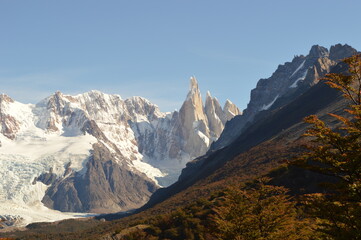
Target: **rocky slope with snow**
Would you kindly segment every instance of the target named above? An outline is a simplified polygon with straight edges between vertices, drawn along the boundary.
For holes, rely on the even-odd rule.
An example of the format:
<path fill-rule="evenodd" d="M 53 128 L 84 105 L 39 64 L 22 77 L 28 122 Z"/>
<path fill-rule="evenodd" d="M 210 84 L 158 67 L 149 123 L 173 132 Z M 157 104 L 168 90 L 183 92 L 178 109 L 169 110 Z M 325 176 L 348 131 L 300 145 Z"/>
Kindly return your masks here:
<path fill-rule="evenodd" d="M 271 77 L 259 80 L 255 89 L 251 90 L 250 100 L 242 115 L 235 118 L 228 122 L 220 138 L 212 145 L 211 149 L 214 150 L 225 147 L 241 134 L 252 122 L 256 117 L 260 118 L 264 117 L 273 110 L 284 106 L 292 101 L 305 92 L 311 87 L 318 83 L 319 79 L 323 77 L 333 67 L 342 59 L 357 53 L 355 49 L 348 45 L 335 44 L 328 49 L 318 45 L 314 45 L 306 56 L 302 55 L 294 57 L 292 61 L 279 66 Z"/>
<path fill-rule="evenodd" d="M 181 170 L 189 160 L 204 154 L 208 149 L 211 143 L 219 137 L 224 127 L 225 123 L 240 112 L 237 107 L 228 100 L 222 110 L 217 99 L 208 94 L 204 106 L 196 79 L 192 77 L 188 95 L 179 112 L 162 113 L 157 106 L 140 97 L 134 97 L 123 100 L 119 95 L 110 95 L 95 91 L 72 96 L 57 92 L 37 104 L 22 104 L 5 95 L 0 95 L 0 175 L 2 179 L 0 186 L 0 214 L 9 223 L 23 224 L 35 221 L 46 221 L 79 216 L 79 214 L 65 213 L 61 212 L 85 212 L 98 213 L 123 211 L 142 206 L 160 185 L 168 185 L 176 180 Z"/>

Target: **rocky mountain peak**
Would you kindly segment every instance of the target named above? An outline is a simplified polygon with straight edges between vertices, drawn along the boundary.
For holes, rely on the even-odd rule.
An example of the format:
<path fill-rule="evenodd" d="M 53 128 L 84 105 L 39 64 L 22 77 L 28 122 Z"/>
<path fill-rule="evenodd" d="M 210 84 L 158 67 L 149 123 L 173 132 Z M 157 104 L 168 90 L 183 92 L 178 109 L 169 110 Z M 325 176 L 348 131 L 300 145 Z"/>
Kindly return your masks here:
<path fill-rule="evenodd" d="M 227 107 L 232 105 L 233 103 L 228 99 L 227 98 L 224 105 L 224 109 Z"/>
<path fill-rule="evenodd" d="M 36 126 L 49 132 L 57 132 L 61 131 L 62 127 L 62 120 L 63 116 L 69 114 L 67 106 L 67 101 L 63 93 L 57 90 L 54 94 L 36 104 L 34 111 L 35 112 L 40 115 L 37 122 L 36 121 Z"/>
<path fill-rule="evenodd" d="M 229 100 L 227 99 L 225 103 L 223 108 L 223 112 L 224 112 L 226 116 L 226 120 L 228 121 L 232 119 L 234 117 L 238 115 L 241 115 L 242 113 L 236 105 Z"/>
<path fill-rule="evenodd" d="M 187 93 L 187 98 L 185 102 L 183 104 L 180 110 L 180 112 L 185 114 L 185 116 L 183 117 L 189 116 L 191 121 L 195 121 L 202 120 L 206 119 L 204 115 L 203 108 L 203 102 L 201 96 L 201 94 L 198 87 L 198 83 L 195 77 L 193 75 L 190 79 L 190 87 L 188 95 Z"/>
<path fill-rule="evenodd" d="M 329 53 L 328 49 L 324 47 L 317 45 L 313 45 L 315 46 L 312 46 L 310 50 L 308 55 L 310 56 L 308 57 L 319 58 L 324 57 L 328 57 Z"/>
<path fill-rule="evenodd" d="M 196 76 L 191 76 L 190 79 L 190 88 L 191 92 L 193 90 L 197 91 L 199 90 L 198 85 L 198 83 L 195 77 Z"/>
<path fill-rule="evenodd" d="M 207 91 L 206 94 L 206 102 L 207 100 L 207 99 L 211 99 L 212 97 L 210 91 Z"/>
<path fill-rule="evenodd" d="M 318 45 L 312 46 L 308 55 L 295 56 L 292 61 L 279 65 L 275 72 L 268 78 L 259 79 L 255 89 L 252 90 L 250 100 L 242 115 L 229 124 L 229 128 L 225 128 L 219 140 L 213 145 L 215 149 L 226 146 L 231 140 L 236 137 L 243 131 L 244 127 L 254 120 L 257 115 L 260 117 L 268 113 L 262 111 L 269 111 L 282 106 L 295 99 L 311 87 L 318 83 L 319 79 L 329 72 L 339 61 L 356 53 L 356 50 L 347 45 L 337 44 L 328 49 Z"/>
<path fill-rule="evenodd" d="M 346 44 L 342 45 L 343 44 L 337 44 L 332 46 L 331 46 L 329 55 L 330 59 L 334 61 L 338 61 L 343 58 L 351 56 L 357 53 L 357 50 Z"/>
<path fill-rule="evenodd" d="M 15 139 L 16 135 L 20 128 L 21 124 L 16 118 L 18 113 L 16 111 L 12 111 L 12 107 L 15 103 L 15 101 L 7 95 L 5 94 L 1 94 L 0 97 L 0 133 L 2 134 L 9 139 Z M 1 140 L 0 142 L 0 148 L 1 146 Z"/>
<path fill-rule="evenodd" d="M 15 101 L 7 95 L 5 94 L 0 94 L 0 104 L 5 103 L 12 103 Z"/>
<path fill-rule="evenodd" d="M 80 98 L 84 98 L 82 99 L 93 101 L 99 99 L 116 99 L 120 100 L 122 99 L 120 95 L 114 94 L 110 94 L 104 93 L 100 91 L 96 90 L 92 90 L 78 95 L 74 97 Z"/>
<path fill-rule="evenodd" d="M 190 153 L 191 156 L 198 156 L 202 153 L 205 152 L 208 147 L 209 143 L 208 135 L 209 136 L 208 120 L 205 114 L 202 100 L 197 81 L 195 77 L 190 77 L 190 88 L 189 92 L 185 101 L 180 109 L 179 114 L 180 127 L 179 131 L 181 132 L 184 139 L 187 139 L 184 147 L 185 151 Z M 197 149 L 193 146 L 199 146 Z"/>
<path fill-rule="evenodd" d="M 221 107 L 217 99 L 218 98 L 212 97 L 209 91 L 207 91 L 206 98 L 206 100 L 204 110 L 208 120 L 210 132 L 210 137 L 212 141 L 218 138 L 223 130 L 225 121 L 225 117 Z"/>
<path fill-rule="evenodd" d="M 207 109 L 214 109 L 214 104 L 213 100 L 214 100 L 212 97 L 210 92 L 208 90 L 206 93 L 206 97 L 205 106 L 204 106 L 206 113 L 207 111 Z"/>
<path fill-rule="evenodd" d="M 148 100 L 142 97 L 136 96 L 129 98 L 124 101 L 126 106 L 127 106 L 128 112 L 134 113 L 130 115 L 138 116 L 138 120 L 140 120 L 139 117 L 142 116 L 146 116 L 147 118 L 145 119 L 152 121 L 152 120 L 165 117 L 167 115 L 164 113 L 162 113 L 157 105 L 153 104 Z"/>
<path fill-rule="evenodd" d="M 200 91 L 198 85 L 198 83 L 195 77 L 193 76 L 191 77 L 190 78 L 190 86 L 186 101 L 191 101 L 191 102 L 198 111 L 203 107 L 203 104 Z"/>
<path fill-rule="evenodd" d="M 329 71 L 332 66 L 342 59 L 351 55 L 356 52 L 351 46 L 338 44 L 331 47 L 330 50 L 324 47 L 317 45 L 312 46 L 307 56 L 297 56 L 291 61 L 279 66 L 277 70 L 273 73 L 271 77 L 266 79 L 260 79 L 256 88 L 251 91 L 251 99 L 245 112 L 249 119 L 248 121 L 252 120 L 255 114 L 260 111 L 267 110 L 282 96 L 291 94 L 301 87 L 302 88 L 306 89 L 317 83 L 319 78 Z"/>
<path fill-rule="evenodd" d="M 148 136 L 152 138 L 160 138 L 157 140 L 148 140 L 148 143 L 151 142 L 164 141 L 163 138 L 168 138 L 167 142 L 162 144 L 162 147 L 167 149 L 166 157 L 174 159 L 178 159 L 184 164 L 191 159 L 198 157 L 206 153 L 211 143 L 219 137 L 224 127 L 225 123 L 228 119 L 217 99 L 210 94 L 209 90 L 206 95 L 205 106 L 203 103 L 197 80 L 193 75 L 190 79 L 190 88 L 186 99 L 182 105 L 179 112 L 173 113 L 170 122 L 164 121 L 161 123 L 173 129 L 172 132 L 175 137 L 164 136 L 160 135 Z M 155 148 L 149 144 L 141 144 L 140 147 L 143 151 L 148 152 L 152 155 Z M 135 134 L 139 136 L 143 134 Z"/>

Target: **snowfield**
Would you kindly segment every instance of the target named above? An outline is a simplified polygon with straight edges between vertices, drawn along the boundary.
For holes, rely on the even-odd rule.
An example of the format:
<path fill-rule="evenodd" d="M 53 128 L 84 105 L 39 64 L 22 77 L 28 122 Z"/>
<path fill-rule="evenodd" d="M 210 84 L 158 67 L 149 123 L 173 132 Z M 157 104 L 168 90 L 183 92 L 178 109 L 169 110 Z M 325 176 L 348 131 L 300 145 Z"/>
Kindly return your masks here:
<path fill-rule="evenodd" d="M 64 173 L 66 165 L 71 161 L 71 167 L 76 171 L 80 171 L 84 166 L 89 156 L 92 145 L 96 140 L 93 136 L 87 135 L 72 137 L 66 137 L 54 135 L 48 135 L 44 133 L 42 136 L 20 135 L 19 138 L 12 141 L 0 135 L 0 140 L 2 144 L 0 151 L 0 178 L 2 183 L 0 186 L 0 216 L 13 216 L 16 220 L 15 224 L 19 226 L 38 221 L 53 221 L 75 217 L 87 216 L 87 214 L 69 213 L 64 213 L 46 208 L 41 202 L 47 188 L 45 184 L 33 180 L 42 173 L 48 172 L 51 168 L 53 172 L 60 176 Z"/>
<path fill-rule="evenodd" d="M 143 155 L 139 153 L 134 134 L 124 122 L 118 120 L 124 112 L 121 97 L 117 95 L 109 95 L 94 91 L 72 97 L 57 93 L 35 105 L 31 104 L 23 104 L 12 100 L 6 96 L 2 95 L 4 100 L 0 101 L 0 118 L 14 134 L 15 138 L 11 139 L 0 133 L 0 219 L 6 220 L 6 224 L 10 226 L 23 226 L 33 222 L 55 221 L 69 218 L 84 217 L 90 215 L 85 213 L 66 213 L 49 209 L 41 202 L 48 187 L 44 184 L 35 180 L 43 173 L 50 172 L 54 173 L 59 177 L 64 177 L 67 165 L 74 171 L 85 174 L 87 161 L 91 155 L 92 145 L 98 142 L 103 143 L 112 153 L 116 153 L 116 149 L 105 142 L 87 134 L 81 129 L 87 119 L 95 120 L 103 133 L 110 142 L 114 144 L 126 159 L 131 159 L 126 163 L 136 171 L 142 172 L 156 183 L 158 178 L 167 175 L 143 161 Z M 135 113 L 137 121 L 148 121 L 144 116 Z M 6 126 L 0 124 L 0 132 L 7 131 Z M 127 104 L 137 104 L 137 102 L 128 101 Z M 144 101 L 140 97 L 133 100 Z M 49 131 L 49 124 L 53 124 Z M 100 99 L 98 102 L 93 99 Z"/>

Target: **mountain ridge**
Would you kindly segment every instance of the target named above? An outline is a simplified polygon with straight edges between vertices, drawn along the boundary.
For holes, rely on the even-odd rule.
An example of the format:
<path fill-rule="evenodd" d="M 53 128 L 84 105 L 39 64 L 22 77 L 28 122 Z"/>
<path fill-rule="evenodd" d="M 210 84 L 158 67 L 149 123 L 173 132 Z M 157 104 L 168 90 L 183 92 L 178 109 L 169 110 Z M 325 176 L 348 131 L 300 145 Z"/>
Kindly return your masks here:
<path fill-rule="evenodd" d="M 316 70 L 311 74 L 307 73 L 302 75 L 309 75 L 303 81 L 301 86 L 293 91 L 293 95 L 287 92 L 283 96 L 277 97 L 280 101 L 272 100 L 271 105 L 266 109 L 262 109 L 263 103 L 258 101 L 258 104 L 253 103 L 249 105 L 250 109 L 256 109 L 253 114 L 248 108 L 241 115 L 237 116 L 228 122 L 219 139 L 213 143 L 209 151 L 204 155 L 186 164 L 188 165 L 183 169 L 178 181 L 169 187 L 157 190 L 152 196 L 150 200 L 142 209 L 146 209 L 191 186 L 202 179 L 208 176 L 218 169 L 222 167 L 225 163 L 239 154 L 267 140 L 276 133 L 274 131 L 282 131 L 290 126 L 283 125 L 280 130 L 277 126 L 282 122 L 292 121 L 302 121 L 302 117 L 295 120 L 295 116 L 299 116 L 298 109 L 303 109 L 301 98 L 305 99 L 314 92 L 320 91 L 320 96 L 314 94 L 315 99 L 319 98 L 322 104 L 327 105 L 327 98 L 322 98 L 324 92 L 334 98 L 337 96 L 337 91 L 330 89 L 322 83 L 319 84 L 319 78 L 332 71 L 341 71 L 343 64 L 339 64 L 341 59 L 332 62 L 328 59 L 329 54 L 326 48 L 316 45 L 311 48 L 309 55 L 309 60 L 315 65 L 310 65 L 306 71 Z M 286 88 L 293 84 L 292 76 L 297 76 L 304 65 L 307 57 L 302 56 L 302 62 L 298 61 L 299 56 L 296 56 L 292 71 L 288 70 L 286 76 L 283 69 L 292 63 L 287 63 L 278 67 L 276 71 L 269 80 L 278 80 L 272 77 L 280 75 L 281 80 L 287 79 L 289 83 Z M 338 44 L 330 48 L 334 53 L 337 49 L 337 53 L 331 56 L 346 58 L 357 51 L 350 46 Z M 261 79 L 253 91 L 260 95 L 266 94 L 268 89 L 263 88 L 267 79 Z M 277 114 L 282 115 L 284 119 L 280 118 L 274 122 L 274 126 L 269 129 L 261 127 L 263 123 L 269 121 Z M 329 63 L 317 70 L 320 62 L 327 62 Z M 308 111 L 309 114 L 314 114 L 315 112 L 311 106 Z M 290 106 L 293 106 L 295 113 L 290 110 Z M 274 91 L 273 94 L 278 94 L 282 91 Z M 321 105 L 316 101 L 314 107 Z M 282 113 L 288 109 L 288 115 Z M 254 98 L 251 93 L 251 103 Z M 282 73 L 276 73 L 281 69 Z M 303 117 L 308 116 L 304 113 Z M 252 107 L 253 105 L 258 108 Z"/>
<path fill-rule="evenodd" d="M 213 126 L 208 126 L 208 121 L 196 78 L 192 76 L 189 93 L 179 112 L 165 113 L 145 98 L 135 96 L 124 100 L 118 95 L 110 95 L 95 90 L 73 96 L 64 94 L 58 91 L 36 104 L 23 104 L 15 101 L 6 95 L 0 95 L 0 161 L 4 168 L 2 174 L 14 183 L 17 188 L 21 189 L 15 200 L 5 186 L 0 186 L 0 202 L 14 204 L 27 208 L 32 201 L 42 208 L 42 204 L 50 208 L 66 212 L 95 212 L 100 213 L 124 211 L 139 207 L 145 203 L 153 192 L 159 187 L 158 180 L 163 185 L 175 181 L 186 162 L 206 152 L 211 142 L 218 138 L 221 131 L 214 133 Z M 36 192 L 37 198 L 27 197 L 38 185 L 40 190 Z M 18 169 L 12 165 L 21 166 L 24 176 L 16 177 Z M 16 218 L 15 222 L 32 222 L 25 217 Z M 220 116 L 225 122 L 226 118 L 221 108 Z M 5 215 L 7 210 L 0 210 L 0 215 Z M 186 120 L 185 118 L 193 114 L 194 118 Z M 223 123 L 217 127 L 223 128 Z M 231 104 L 234 109 L 239 108 Z M 214 100 L 218 107 L 218 101 Z"/>
<path fill-rule="evenodd" d="M 257 83 L 256 87 L 251 91 L 250 100 L 242 115 L 237 116 L 227 123 L 230 126 L 226 126 L 219 139 L 213 143 L 210 149 L 213 150 L 219 149 L 227 145 L 238 136 L 242 133 L 243 129 L 247 128 L 258 115 L 264 117 L 267 111 L 281 107 L 295 99 L 317 83 L 320 79 L 334 67 L 343 59 L 357 53 L 357 50 L 346 44 L 337 44 L 332 46 L 328 49 L 324 47 L 317 45 L 312 46 L 307 56 L 302 55 L 296 56 L 291 61 L 280 64 L 272 75 L 268 78 L 261 78 Z"/>

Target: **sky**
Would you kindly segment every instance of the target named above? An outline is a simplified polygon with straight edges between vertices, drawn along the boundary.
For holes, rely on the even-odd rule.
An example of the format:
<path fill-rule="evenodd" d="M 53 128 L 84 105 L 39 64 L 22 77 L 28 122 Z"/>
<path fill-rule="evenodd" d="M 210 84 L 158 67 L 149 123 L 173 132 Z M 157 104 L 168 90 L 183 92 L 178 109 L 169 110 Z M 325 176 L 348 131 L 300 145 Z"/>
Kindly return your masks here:
<path fill-rule="evenodd" d="M 0 0 L 0 91 L 23 103 L 36 103 L 55 92 L 60 91 L 66 94 L 77 94 L 92 90 L 121 95 L 124 99 L 133 96 L 143 96 L 159 106 L 162 111 L 170 111 L 180 108 L 188 92 L 190 76 L 196 76 L 203 98 L 208 89 L 223 104 L 228 98 L 243 110 L 249 101 L 251 89 L 255 88 L 259 78 L 269 78 L 279 65 L 291 60 L 296 55 L 307 55 L 312 45 L 318 44 L 328 48 L 338 43 L 348 44 L 361 51 L 361 38 L 359 10 L 361 6 L 361 0 L 305 0 L 301 1 L 279 0 L 139 0 L 61 0 Z"/>

